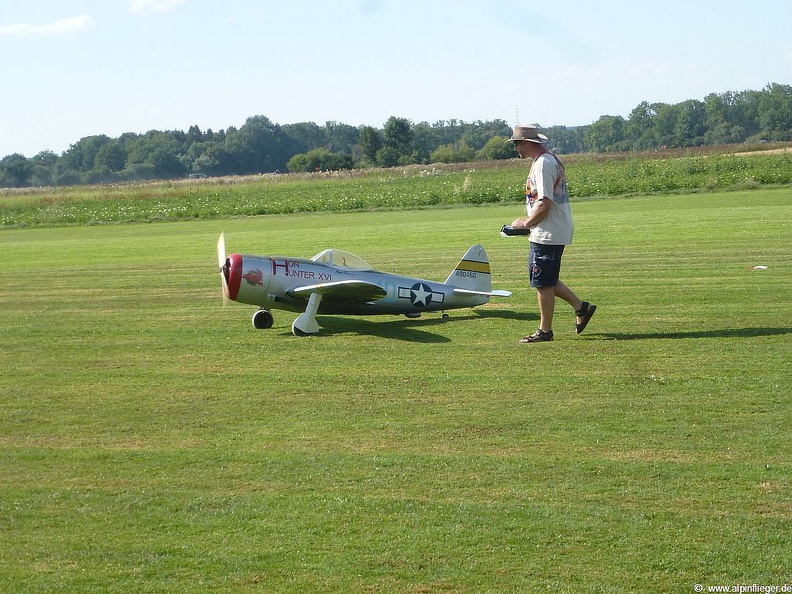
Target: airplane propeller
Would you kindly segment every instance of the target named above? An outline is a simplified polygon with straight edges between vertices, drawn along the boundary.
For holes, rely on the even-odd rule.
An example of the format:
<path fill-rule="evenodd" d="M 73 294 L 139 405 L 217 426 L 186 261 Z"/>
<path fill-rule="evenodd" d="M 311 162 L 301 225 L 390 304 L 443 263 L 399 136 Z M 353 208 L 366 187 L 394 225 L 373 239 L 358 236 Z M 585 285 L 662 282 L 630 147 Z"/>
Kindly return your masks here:
<path fill-rule="evenodd" d="M 221 233 L 217 245 L 218 263 L 221 280 L 221 287 L 224 305 L 228 303 L 229 300 L 228 295 L 228 288 L 225 273 L 226 257 L 224 233 Z"/>

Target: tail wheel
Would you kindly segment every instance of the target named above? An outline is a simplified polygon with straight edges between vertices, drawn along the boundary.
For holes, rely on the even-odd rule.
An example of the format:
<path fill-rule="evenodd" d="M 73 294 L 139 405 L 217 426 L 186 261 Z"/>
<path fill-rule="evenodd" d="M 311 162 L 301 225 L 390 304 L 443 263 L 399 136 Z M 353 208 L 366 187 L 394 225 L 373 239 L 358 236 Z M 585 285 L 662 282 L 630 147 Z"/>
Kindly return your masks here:
<path fill-rule="evenodd" d="M 261 309 L 256 311 L 253 315 L 252 320 L 253 326 L 257 329 L 268 329 L 272 327 L 274 322 L 274 319 L 272 315 L 269 311 L 264 309 Z"/>

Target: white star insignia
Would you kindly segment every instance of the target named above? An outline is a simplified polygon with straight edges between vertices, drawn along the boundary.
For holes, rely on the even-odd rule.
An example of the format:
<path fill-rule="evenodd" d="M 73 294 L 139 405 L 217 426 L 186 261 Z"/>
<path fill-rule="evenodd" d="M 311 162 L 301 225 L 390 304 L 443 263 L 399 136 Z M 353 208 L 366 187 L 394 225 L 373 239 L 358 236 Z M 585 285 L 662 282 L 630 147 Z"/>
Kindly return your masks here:
<path fill-rule="evenodd" d="M 413 304 L 425 306 L 431 299 L 432 293 L 424 285 L 419 283 L 412 288 L 413 298 Z"/>

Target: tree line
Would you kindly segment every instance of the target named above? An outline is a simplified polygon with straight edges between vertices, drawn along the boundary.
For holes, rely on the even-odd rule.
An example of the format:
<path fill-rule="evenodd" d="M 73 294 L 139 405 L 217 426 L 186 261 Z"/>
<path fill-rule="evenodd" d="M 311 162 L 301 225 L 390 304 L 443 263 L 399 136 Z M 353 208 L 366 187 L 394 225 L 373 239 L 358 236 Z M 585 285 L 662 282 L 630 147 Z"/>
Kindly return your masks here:
<path fill-rule="evenodd" d="M 150 131 L 144 134 L 126 133 L 115 139 L 102 134 L 81 138 L 60 155 L 45 150 L 31 158 L 16 153 L 0 159 L 0 187 L 16 187 L 89 184 L 155 179 L 174 179 L 189 176 L 214 176 L 335 170 L 439 162 L 457 162 L 513 158 L 513 147 L 507 141 L 512 129 L 504 120 L 466 122 L 454 120 L 415 124 L 404 118 L 391 116 L 381 129 L 369 126 L 356 127 L 329 120 L 322 126 L 312 122 L 278 125 L 261 114 L 248 118 L 242 126 L 216 131 L 192 126 L 186 131 Z M 553 126 L 546 129 L 554 151 L 562 153 L 639 151 L 663 148 L 727 144 L 761 140 L 776 141 L 792 140 L 792 86 L 770 83 L 763 90 L 709 94 L 703 101 L 689 100 L 674 104 L 641 102 L 627 117 L 605 115 L 589 125 L 575 127 Z"/>

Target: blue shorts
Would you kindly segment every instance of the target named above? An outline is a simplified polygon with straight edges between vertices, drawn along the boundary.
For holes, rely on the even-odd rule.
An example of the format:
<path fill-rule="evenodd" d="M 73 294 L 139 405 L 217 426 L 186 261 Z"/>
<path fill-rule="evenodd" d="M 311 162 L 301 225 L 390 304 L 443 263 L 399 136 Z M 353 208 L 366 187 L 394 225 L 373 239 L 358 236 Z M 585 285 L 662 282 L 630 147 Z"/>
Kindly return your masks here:
<path fill-rule="evenodd" d="M 563 253 L 565 245 L 548 245 L 531 242 L 528 260 L 530 286 L 534 288 L 553 287 L 557 285 L 559 281 L 562 253 Z"/>

